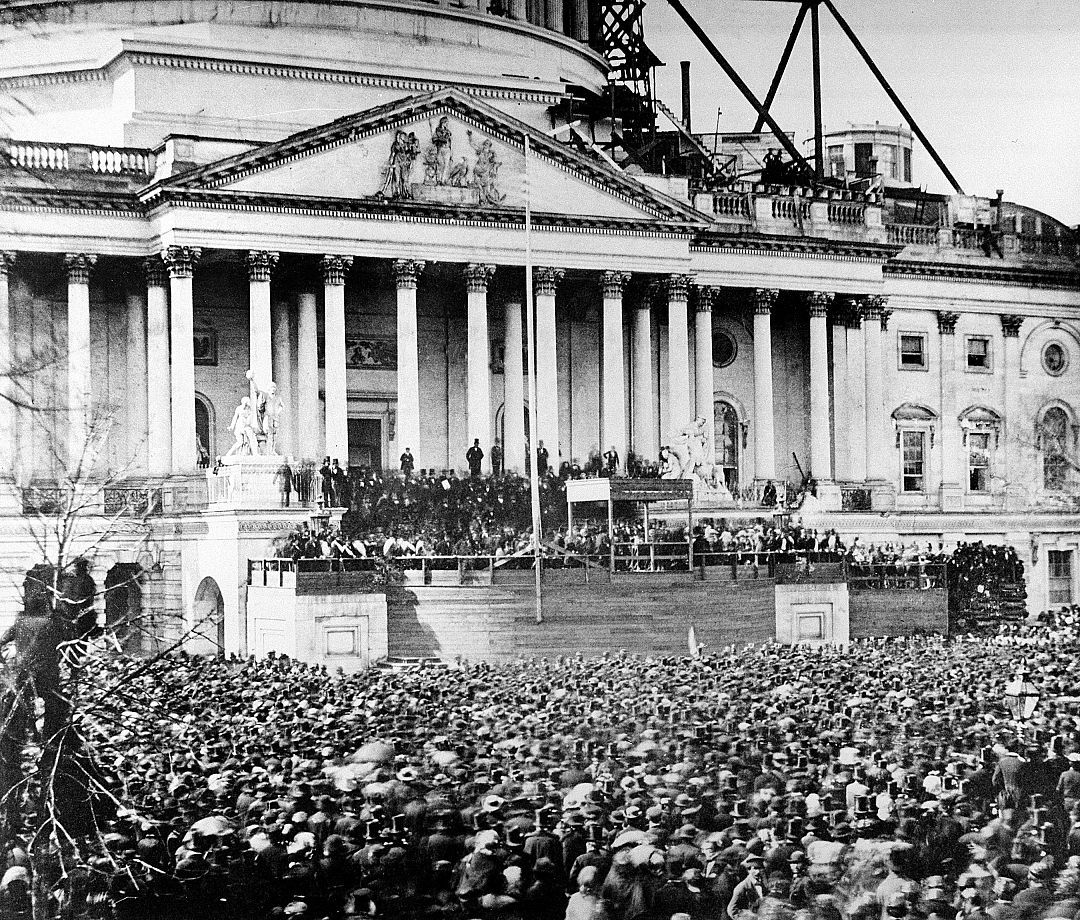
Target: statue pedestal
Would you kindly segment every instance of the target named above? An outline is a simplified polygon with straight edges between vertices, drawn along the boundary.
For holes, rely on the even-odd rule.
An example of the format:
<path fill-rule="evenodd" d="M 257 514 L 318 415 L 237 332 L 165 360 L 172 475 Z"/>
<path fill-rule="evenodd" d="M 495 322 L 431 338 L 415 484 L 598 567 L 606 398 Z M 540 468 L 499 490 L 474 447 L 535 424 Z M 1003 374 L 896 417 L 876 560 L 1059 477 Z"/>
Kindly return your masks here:
<path fill-rule="evenodd" d="M 284 458 L 279 456 L 234 456 L 221 458 L 220 465 L 206 472 L 208 499 L 208 508 L 213 509 L 268 510 L 284 507 L 282 478 L 280 472 L 285 462 Z"/>

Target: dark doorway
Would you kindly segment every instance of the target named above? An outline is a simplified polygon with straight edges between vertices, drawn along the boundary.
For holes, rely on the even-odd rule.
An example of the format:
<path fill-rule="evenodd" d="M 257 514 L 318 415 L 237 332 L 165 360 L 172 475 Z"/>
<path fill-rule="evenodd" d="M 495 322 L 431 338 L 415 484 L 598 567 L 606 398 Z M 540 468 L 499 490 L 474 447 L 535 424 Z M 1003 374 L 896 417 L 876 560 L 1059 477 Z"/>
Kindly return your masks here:
<path fill-rule="evenodd" d="M 381 471 L 383 466 L 382 445 L 382 420 L 373 418 L 348 418 L 349 467 L 364 467 Z"/>

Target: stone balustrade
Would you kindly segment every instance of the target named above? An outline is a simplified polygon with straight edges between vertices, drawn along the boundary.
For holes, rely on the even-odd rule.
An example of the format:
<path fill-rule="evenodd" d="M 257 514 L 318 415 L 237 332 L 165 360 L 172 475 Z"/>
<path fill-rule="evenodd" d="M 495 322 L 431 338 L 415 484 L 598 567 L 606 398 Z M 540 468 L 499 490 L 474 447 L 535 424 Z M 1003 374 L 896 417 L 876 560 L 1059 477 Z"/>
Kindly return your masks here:
<path fill-rule="evenodd" d="M 70 144 L 17 140 L 1 140 L 0 145 L 0 168 L 21 169 L 35 171 L 62 171 L 87 172 L 105 175 L 143 176 L 150 177 L 154 175 L 157 157 L 152 150 L 136 148 L 110 147 L 79 144 Z"/>

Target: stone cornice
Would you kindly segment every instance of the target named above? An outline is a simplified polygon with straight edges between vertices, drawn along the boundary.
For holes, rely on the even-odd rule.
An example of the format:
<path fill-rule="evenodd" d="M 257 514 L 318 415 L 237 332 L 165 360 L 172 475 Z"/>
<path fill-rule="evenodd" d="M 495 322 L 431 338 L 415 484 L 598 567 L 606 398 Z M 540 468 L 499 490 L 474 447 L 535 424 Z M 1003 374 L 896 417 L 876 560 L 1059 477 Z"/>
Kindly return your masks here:
<path fill-rule="evenodd" d="M 508 226 L 516 229 L 524 227 L 524 213 L 522 209 L 504 207 L 451 205 L 427 202 L 391 200 L 377 198 L 347 199 L 304 197 L 224 190 L 162 189 L 147 200 L 148 211 L 169 206 L 286 214 L 474 226 Z M 661 220 L 605 217 L 597 215 L 582 216 L 533 211 L 532 220 L 534 230 L 646 236 L 684 240 L 693 230 L 692 226 Z"/>
<path fill-rule="evenodd" d="M 1035 269 L 1022 267 L 1012 268 L 993 268 L 980 266 L 933 263 L 905 260 L 893 260 L 883 265 L 883 273 L 887 275 L 927 279 L 974 283 L 1015 285 L 1028 287 L 1076 289 L 1080 288 L 1080 269 L 1074 270 Z"/>
<path fill-rule="evenodd" d="M 149 51 L 129 51 L 120 55 L 136 65 L 230 73 L 248 76 L 268 76 L 344 85 L 358 85 L 406 91 L 414 94 L 434 92 L 447 86 L 459 86 L 452 80 L 435 80 L 339 70 L 339 69 L 260 62 L 224 60 Z M 552 105 L 566 95 L 555 91 L 541 91 L 472 84 L 460 84 L 460 88 L 480 97 Z M 5 86 L 5 81 L 0 81 L 0 87 Z"/>
<path fill-rule="evenodd" d="M 888 244 L 862 243 L 820 238 L 782 236 L 758 234 L 740 234 L 727 236 L 709 234 L 697 236 L 690 245 L 691 251 L 704 253 L 717 251 L 735 254 L 766 255 L 851 262 L 886 263 L 901 251 L 901 247 Z"/>
<path fill-rule="evenodd" d="M 117 216 L 131 218 L 142 218 L 146 210 L 134 194 L 102 191 L 63 190 L 27 187 L 7 187 L 0 190 L 0 211 L 34 211 L 54 213 L 58 212 Z"/>

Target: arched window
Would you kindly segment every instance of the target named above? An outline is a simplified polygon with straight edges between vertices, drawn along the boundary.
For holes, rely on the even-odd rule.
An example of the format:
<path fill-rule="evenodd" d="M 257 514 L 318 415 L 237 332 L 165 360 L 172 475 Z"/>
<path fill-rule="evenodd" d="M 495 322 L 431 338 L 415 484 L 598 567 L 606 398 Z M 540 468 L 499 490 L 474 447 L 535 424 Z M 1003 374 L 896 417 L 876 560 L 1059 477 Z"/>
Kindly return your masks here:
<path fill-rule="evenodd" d="M 714 440 L 716 463 L 722 469 L 726 487 L 733 493 L 739 488 L 739 479 L 740 425 L 737 413 L 731 404 L 718 399 L 714 404 Z"/>
<path fill-rule="evenodd" d="M 195 399 L 195 423 L 198 464 L 201 468 L 209 467 L 210 459 L 214 454 L 213 433 L 211 422 L 211 413 L 209 405 L 202 396 L 197 395 Z"/>
<path fill-rule="evenodd" d="M 1070 463 L 1068 457 L 1068 441 L 1069 423 L 1068 416 L 1062 408 L 1053 405 L 1043 413 L 1039 429 L 1039 440 L 1043 457 L 1043 485 L 1046 490 L 1060 491 L 1066 487 Z"/>

